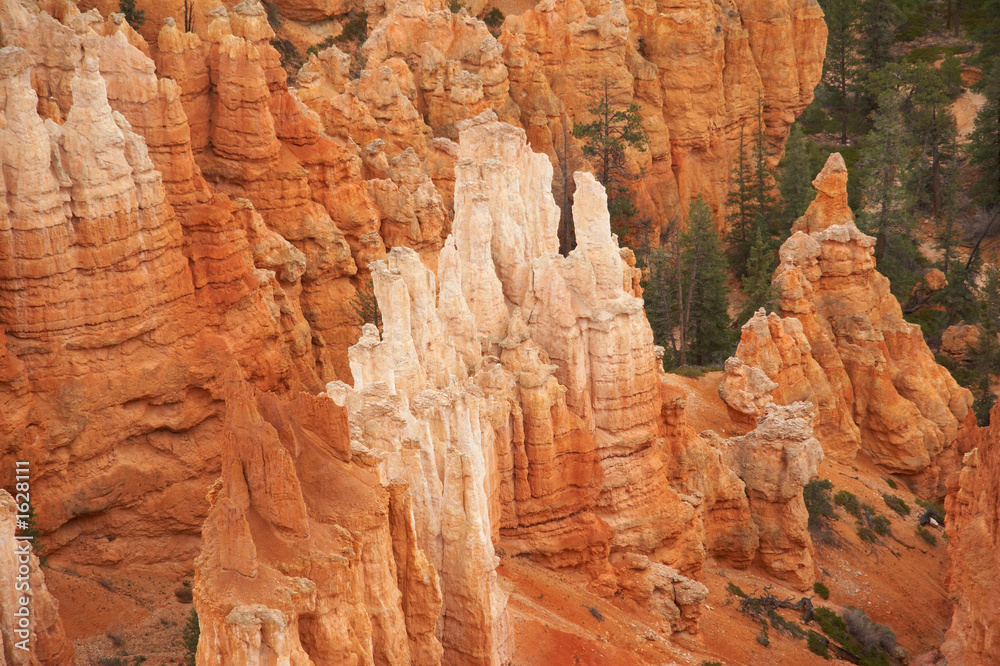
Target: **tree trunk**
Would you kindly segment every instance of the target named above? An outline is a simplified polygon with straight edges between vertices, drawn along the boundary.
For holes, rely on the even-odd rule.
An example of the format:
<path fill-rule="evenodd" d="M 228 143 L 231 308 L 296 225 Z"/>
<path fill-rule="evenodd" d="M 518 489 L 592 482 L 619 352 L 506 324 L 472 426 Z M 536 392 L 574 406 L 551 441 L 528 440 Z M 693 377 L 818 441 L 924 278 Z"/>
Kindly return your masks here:
<path fill-rule="evenodd" d="M 937 219 L 940 208 L 940 158 L 938 145 L 934 144 L 932 151 L 932 183 L 933 193 L 932 214 L 933 218 Z"/>
<path fill-rule="evenodd" d="M 952 0 L 947 0 L 946 23 L 946 29 L 950 30 L 952 27 Z"/>

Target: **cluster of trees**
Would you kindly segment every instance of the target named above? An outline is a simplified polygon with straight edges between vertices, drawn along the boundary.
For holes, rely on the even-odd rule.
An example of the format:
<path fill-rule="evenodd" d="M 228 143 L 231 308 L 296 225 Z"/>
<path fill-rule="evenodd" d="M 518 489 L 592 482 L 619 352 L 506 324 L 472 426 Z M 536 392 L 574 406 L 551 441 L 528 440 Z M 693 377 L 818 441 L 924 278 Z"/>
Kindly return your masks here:
<path fill-rule="evenodd" d="M 850 171 L 849 198 L 860 228 L 876 238 L 875 254 L 879 270 L 888 277 L 908 319 L 920 324 L 933 347 L 947 326 L 960 322 L 977 323 L 984 329 L 970 367 L 952 368 L 961 381 L 975 391 L 977 412 L 982 418 L 993 401 L 989 377 L 1000 372 L 1000 268 L 985 266 L 979 251 L 987 237 L 1000 233 L 1000 0 L 821 0 L 830 32 L 824 75 L 815 103 L 792 129 L 781 162 L 774 170 L 759 100 L 756 120 L 742 129 L 725 211 L 727 235 L 720 240 L 707 205 L 700 199 L 693 202 L 685 229 L 678 221 L 663 230 L 658 248 L 642 250 L 645 227 L 632 199 L 634 174 L 626 167 L 626 152 L 646 149 L 637 107 L 620 108 L 611 101 L 610 85 L 590 109 L 595 120 L 572 127 L 600 180 L 608 189 L 614 230 L 634 247 L 645 272 L 645 305 L 657 342 L 667 349 L 666 367 L 718 363 L 732 351 L 738 328 L 758 307 L 773 308 L 771 280 L 777 261 L 777 249 L 813 197 L 811 181 L 831 151 L 842 151 Z M 974 88 L 986 98 L 971 135 L 960 141 L 950 106 L 963 91 L 962 62 L 981 68 L 981 80 Z M 744 306 L 734 319 L 728 316 L 730 278 L 739 281 Z M 897 43 L 924 35 L 934 29 L 945 46 L 895 47 Z M 935 267 L 947 278 L 947 287 L 935 293 L 921 287 L 923 276 Z M 955 45 L 954 36 L 963 34 L 980 42 Z"/>

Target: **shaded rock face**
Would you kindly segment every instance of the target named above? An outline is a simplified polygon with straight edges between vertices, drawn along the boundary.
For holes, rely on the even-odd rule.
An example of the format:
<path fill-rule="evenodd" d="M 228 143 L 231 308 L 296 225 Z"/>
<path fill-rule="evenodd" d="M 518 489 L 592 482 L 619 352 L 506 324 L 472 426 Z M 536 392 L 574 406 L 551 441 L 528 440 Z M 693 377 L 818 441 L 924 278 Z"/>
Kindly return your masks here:
<path fill-rule="evenodd" d="M 779 386 L 768 389 L 759 384 L 750 391 L 735 362 L 727 371 L 723 397 L 732 409 L 751 420 L 768 399 L 763 394 L 773 390 L 775 403 L 784 404 L 791 400 L 809 400 L 818 406 L 817 436 L 829 455 L 849 459 L 859 447 L 884 469 L 911 477 L 916 490 L 926 496 L 943 497 L 947 474 L 958 465 L 958 442 L 974 425 L 970 392 L 958 386 L 946 369 L 936 363 L 917 325 L 904 322 L 899 304 L 890 292 L 888 280 L 876 271 L 873 256 L 874 239 L 858 231 L 846 199 L 847 172 L 840 154 L 833 154 L 815 181 L 816 199 L 793 227 L 793 233 L 780 250 L 780 262 L 773 279 L 781 317 L 759 313 L 744 326 L 737 357 L 742 364 L 758 369 Z"/>
<path fill-rule="evenodd" d="M 441 601 L 437 580 L 421 549 L 415 543 L 407 493 L 387 490 L 379 484 L 376 471 L 352 462 L 345 411 L 329 398 L 300 394 L 288 402 L 267 393 L 258 393 L 242 382 L 231 382 L 227 390 L 221 476 L 209 492 L 210 509 L 203 529 L 204 546 L 196 561 L 194 593 L 201 629 L 197 663 L 339 663 L 438 663 L 442 650 L 433 632 Z"/>
<path fill-rule="evenodd" d="M 23 530 L 16 530 L 18 515 L 25 513 L 6 490 L 0 489 L 0 542 L 5 546 L 0 553 L 0 582 L 4 586 L 0 597 L 0 663 L 10 666 L 68 665 L 74 663 L 73 645 L 66 639 L 59 613 L 59 602 L 51 596 L 45 584 L 44 574 L 33 549 L 32 542 L 27 540 L 15 541 L 15 534 L 23 534 Z M 27 608 L 31 615 L 23 616 L 22 608 Z"/>
<path fill-rule="evenodd" d="M 941 650 L 950 664 L 977 666 L 995 663 L 1000 657 L 1000 636 L 997 632 L 998 611 L 996 603 L 997 587 L 1000 576 L 1000 522 L 997 518 L 997 502 L 1000 495 L 1000 463 L 998 459 L 998 443 L 1000 439 L 1000 406 L 995 406 L 991 413 L 990 426 L 979 430 L 967 443 L 977 446 L 964 455 L 961 471 L 950 476 L 949 491 L 945 504 L 950 565 L 948 579 L 950 595 L 955 605 L 952 621 Z"/>

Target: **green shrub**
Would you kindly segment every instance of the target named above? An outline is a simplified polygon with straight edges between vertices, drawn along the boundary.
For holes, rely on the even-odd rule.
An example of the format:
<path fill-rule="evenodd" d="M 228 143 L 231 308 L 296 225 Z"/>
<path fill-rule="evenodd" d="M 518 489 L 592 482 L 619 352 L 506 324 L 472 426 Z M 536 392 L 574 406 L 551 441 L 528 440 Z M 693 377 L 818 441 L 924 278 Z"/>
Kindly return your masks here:
<path fill-rule="evenodd" d="M 727 591 L 737 597 L 745 599 L 747 596 L 745 592 L 738 586 L 732 582 L 727 583 Z"/>
<path fill-rule="evenodd" d="M 119 5 L 119 11 L 124 15 L 125 19 L 130 25 L 134 29 L 138 30 L 146 21 L 144 10 L 137 10 L 135 0 L 120 0 Z"/>
<path fill-rule="evenodd" d="M 495 38 L 499 36 L 502 25 L 505 19 L 503 12 L 499 8 L 494 7 L 481 18 Z"/>
<path fill-rule="evenodd" d="M 356 12 L 352 10 L 347 13 L 348 20 L 344 23 L 342 31 L 334 40 L 337 43 L 341 43 L 354 42 L 360 44 L 366 40 L 368 35 L 367 14 L 365 11 Z"/>
<path fill-rule="evenodd" d="M 197 613 L 195 609 L 192 609 L 188 617 L 187 622 L 183 630 L 182 635 L 185 652 L 183 657 L 185 666 L 195 666 L 196 662 L 196 655 L 200 634 L 200 627 Z"/>
<path fill-rule="evenodd" d="M 885 536 L 889 534 L 891 530 L 889 518 L 883 516 L 876 516 L 870 520 L 871 529 L 879 536 Z"/>
<path fill-rule="evenodd" d="M 882 497 L 887 506 L 901 516 L 906 516 L 910 515 L 911 509 L 905 502 L 905 501 L 895 495 L 883 494 Z"/>
<path fill-rule="evenodd" d="M 926 510 L 931 510 L 938 514 L 943 519 L 945 518 L 946 514 L 944 507 L 940 504 L 936 502 L 928 501 L 919 498 L 915 498 L 915 502 L 920 506 Z"/>
<path fill-rule="evenodd" d="M 768 632 L 767 624 L 762 622 L 761 631 L 757 635 L 756 639 L 759 644 L 765 647 L 768 647 L 770 643 L 769 639 Z"/>
<path fill-rule="evenodd" d="M 722 666 L 722 663 L 720 662 L 704 660 L 701 662 L 701 666 Z"/>
<path fill-rule="evenodd" d="M 803 496 L 809 516 L 809 527 L 814 528 L 821 527 L 824 520 L 837 519 L 836 513 L 831 502 L 830 491 L 833 487 L 832 481 L 825 479 L 815 479 L 806 484 L 803 490 Z"/>
<path fill-rule="evenodd" d="M 850 492 L 845 490 L 837 491 L 833 501 L 838 505 L 842 506 L 847 512 L 856 518 L 861 518 L 862 514 L 862 505 L 858 500 L 857 496 Z"/>
<path fill-rule="evenodd" d="M 824 600 L 828 600 L 830 594 L 829 589 L 826 585 L 819 581 L 815 581 L 813 588 L 814 592 Z"/>
<path fill-rule="evenodd" d="M 807 639 L 807 643 L 809 648 L 813 653 L 828 659 L 830 658 L 828 647 L 828 640 L 823 637 L 819 634 L 813 631 L 809 631 Z"/>
<path fill-rule="evenodd" d="M 895 480 L 890 477 L 885 477 L 884 479 L 889 487 L 894 490 L 898 489 L 898 485 Z"/>
<path fill-rule="evenodd" d="M 935 546 L 937 539 L 935 535 L 925 528 L 921 526 L 916 528 L 916 534 L 922 538 L 925 542 L 932 546 Z"/>
<path fill-rule="evenodd" d="M 877 539 L 876 535 L 867 527 L 859 526 L 857 529 L 857 534 L 861 540 L 870 543 L 874 543 Z"/>

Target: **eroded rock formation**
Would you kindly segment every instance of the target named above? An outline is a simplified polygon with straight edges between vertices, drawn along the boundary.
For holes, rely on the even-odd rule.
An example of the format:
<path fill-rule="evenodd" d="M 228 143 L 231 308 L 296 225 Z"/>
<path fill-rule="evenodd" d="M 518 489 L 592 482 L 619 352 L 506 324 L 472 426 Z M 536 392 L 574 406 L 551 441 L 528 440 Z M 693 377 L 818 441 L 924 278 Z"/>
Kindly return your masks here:
<path fill-rule="evenodd" d="M 762 394 L 774 389 L 776 403 L 807 399 L 819 407 L 817 434 L 826 451 L 834 457 L 851 457 L 858 446 L 884 469 L 911 477 L 917 490 L 926 496 L 943 497 L 947 474 L 958 466 L 958 442 L 974 424 L 970 392 L 960 387 L 946 369 L 936 363 L 917 325 L 907 323 L 885 277 L 878 273 L 873 259 L 875 239 L 859 232 L 847 202 L 847 172 L 840 154 L 833 154 L 813 184 L 818 194 L 804 215 L 794 223 L 792 236 L 780 247 L 780 262 L 773 279 L 780 317 L 757 315 L 744 328 L 737 357 L 743 365 L 759 369 L 778 386 L 768 389 L 741 376 L 750 373 L 733 363 L 722 393 L 732 409 L 752 419 L 769 399 Z"/>

